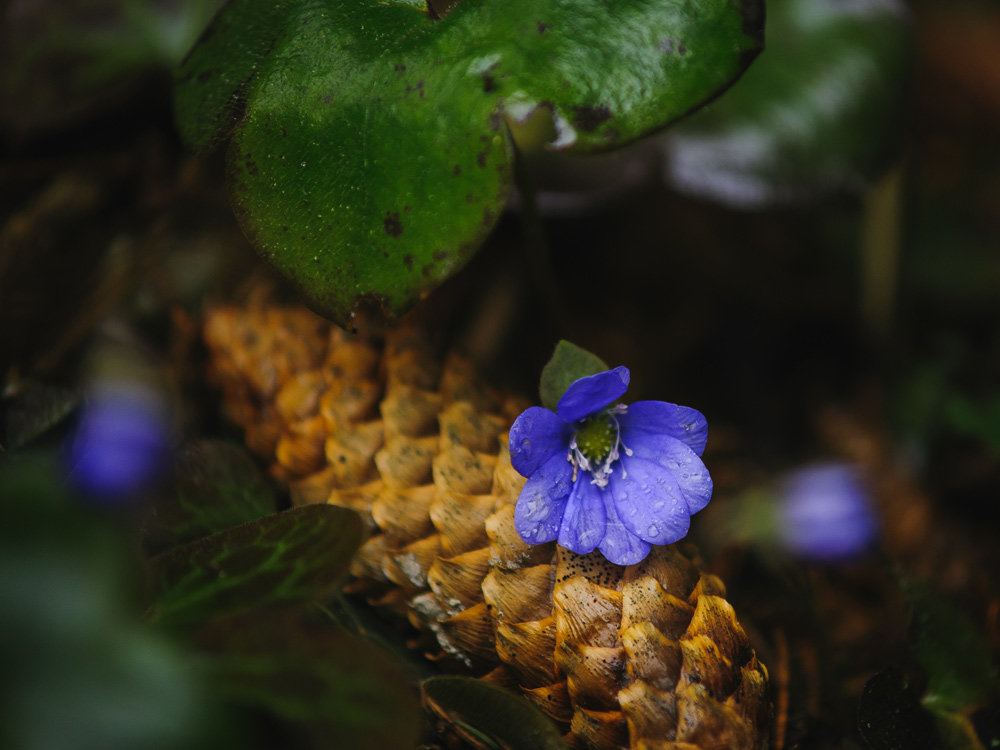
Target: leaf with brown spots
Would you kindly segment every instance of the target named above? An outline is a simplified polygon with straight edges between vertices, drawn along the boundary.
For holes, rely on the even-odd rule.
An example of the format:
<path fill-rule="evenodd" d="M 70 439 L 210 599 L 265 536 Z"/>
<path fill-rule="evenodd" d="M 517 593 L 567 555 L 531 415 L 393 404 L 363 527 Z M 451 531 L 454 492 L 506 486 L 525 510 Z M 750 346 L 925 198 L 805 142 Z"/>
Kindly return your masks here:
<path fill-rule="evenodd" d="M 542 0 L 512 0 L 506 3 L 458 3 L 440 19 L 405 0 L 232 0 L 178 70 L 175 102 L 180 130 L 187 141 L 201 150 L 229 136 L 229 175 L 239 220 L 261 254 L 298 285 L 312 307 L 344 324 L 362 299 L 376 300 L 387 314 L 398 315 L 463 266 L 493 227 L 507 199 L 512 175 L 512 148 L 504 121 L 525 121 L 539 106 L 550 110 L 557 130 L 553 148 L 586 151 L 614 148 L 660 128 L 721 92 L 740 75 L 762 46 L 762 0 L 689 0 L 683 4 L 625 0 L 610 4 Z"/>

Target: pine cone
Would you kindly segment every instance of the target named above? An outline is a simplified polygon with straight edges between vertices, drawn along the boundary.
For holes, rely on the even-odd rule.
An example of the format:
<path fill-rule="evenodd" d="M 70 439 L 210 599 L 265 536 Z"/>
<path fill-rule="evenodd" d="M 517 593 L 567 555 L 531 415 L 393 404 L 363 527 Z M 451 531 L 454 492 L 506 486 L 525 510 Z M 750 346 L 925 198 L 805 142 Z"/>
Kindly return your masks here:
<path fill-rule="evenodd" d="M 526 404 L 502 396 L 477 380 L 468 362 L 452 354 L 440 364 L 424 340 L 411 330 L 392 331 L 382 340 L 349 335 L 302 309 L 223 309 L 210 312 L 205 327 L 213 378 L 221 388 L 226 414 L 245 429 L 249 446 L 272 464 L 272 473 L 289 484 L 294 503 L 326 502 L 353 507 L 370 519 L 372 534 L 354 560 L 352 573 L 377 604 L 396 609 L 420 629 L 434 634 L 440 649 L 486 679 L 517 689 L 568 731 L 576 747 L 657 749 L 762 748 L 766 746 L 769 714 L 766 668 L 759 662 L 718 578 L 701 571 L 695 552 L 677 545 L 655 548 L 644 562 L 624 568 L 610 563 L 598 552 L 582 556 L 553 545 L 525 545 L 514 527 L 514 505 L 525 480 L 511 467 L 506 430 Z"/>

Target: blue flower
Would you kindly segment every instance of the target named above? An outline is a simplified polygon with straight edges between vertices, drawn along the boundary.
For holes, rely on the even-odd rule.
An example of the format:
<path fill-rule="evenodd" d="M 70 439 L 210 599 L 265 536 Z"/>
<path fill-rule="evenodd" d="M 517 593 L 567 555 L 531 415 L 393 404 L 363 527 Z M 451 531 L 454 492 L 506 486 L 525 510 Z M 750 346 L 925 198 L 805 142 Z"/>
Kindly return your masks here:
<path fill-rule="evenodd" d="M 161 393 L 151 387 L 128 381 L 100 383 L 93 391 L 68 451 L 69 475 L 74 484 L 89 496 L 114 502 L 132 498 L 145 489 L 163 472 L 168 455 L 170 436 L 170 421 L 165 399 Z"/>
<path fill-rule="evenodd" d="M 540 407 L 530 407 L 517 418 L 510 431 L 509 442 L 512 466 L 527 479 L 515 507 L 515 525 L 522 540 L 535 545 L 556 540 L 561 546 L 583 555 L 598 548 L 610 562 L 622 565 L 637 563 L 646 557 L 652 544 L 664 545 L 678 541 L 687 534 L 691 515 L 708 505 L 714 484 L 700 458 L 707 440 L 707 421 L 697 410 L 661 401 L 640 401 L 630 405 L 612 404 L 627 390 L 630 374 L 624 366 L 576 380 L 559 400 L 556 412 Z"/>
<path fill-rule="evenodd" d="M 851 559 L 866 551 L 874 542 L 878 534 L 878 523 L 866 488 L 858 471 L 848 464 L 828 463 L 804 467 L 788 475 L 782 484 L 779 514 L 781 539 L 788 550 L 802 558 L 823 562 L 831 562 Z"/>

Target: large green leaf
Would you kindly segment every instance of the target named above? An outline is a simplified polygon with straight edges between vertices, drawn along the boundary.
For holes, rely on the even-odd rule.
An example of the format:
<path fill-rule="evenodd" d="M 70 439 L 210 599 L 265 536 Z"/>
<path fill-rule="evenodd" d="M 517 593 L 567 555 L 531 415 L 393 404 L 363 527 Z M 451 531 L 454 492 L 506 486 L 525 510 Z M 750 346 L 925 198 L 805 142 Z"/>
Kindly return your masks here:
<path fill-rule="evenodd" d="M 504 120 L 522 121 L 541 106 L 552 113 L 557 129 L 556 148 L 586 151 L 619 146 L 666 124 L 723 90 L 744 70 L 761 46 L 763 10 L 761 0 L 690 0 L 686 2 L 526 0 L 462 1 L 440 21 L 403 0 L 231 0 L 177 72 L 176 107 L 181 133 L 200 150 L 231 134 L 229 165 L 231 188 L 242 225 L 263 255 L 299 285 L 312 306 L 342 322 L 366 299 L 392 314 L 400 313 L 463 265 L 495 222 L 508 196 L 512 150 Z"/>
<path fill-rule="evenodd" d="M 859 190 L 886 165 L 901 143 L 900 117 L 907 84 L 909 33 L 905 6 L 896 0 L 873 2 L 844 2 L 840 0 L 767 0 L 767 48 L 749 72 L 731 90 L 664 137 L 668 178 L 679 189 L 747 207 L 799 200 L 832 190 Z"/>
<path fill-rule="evenodd" d="M 382 650 L 364 640 L 330 627 L 319 627 L 297 613 L 261 611 L 219 619 L 200 635 L 201 646 L 210 650 L 203 661 L 225 698 L 269 713 L 288 723 L 283 736 L 296 747 L 348 750 L 410 750 L 415 744 L 421 724 L 417 691 L 404 667 Z M 300 735 L 294 744 L 288 735 Z"/>
<path fill-rule="evenodd" d="M 203 620 L 218 614 L 243 611 L 263 606 L 293 601 L 318 600 L 333 590 L 343 575 L 352 556 L 363 540 L 364 532 L 360 516 L 350 509 L 325 505 L 314 505 L 287 511 L 219 533 L 154 557 L 149 565 L 156 597 L 149 614 L 154 621 L 181 623 Z"/>

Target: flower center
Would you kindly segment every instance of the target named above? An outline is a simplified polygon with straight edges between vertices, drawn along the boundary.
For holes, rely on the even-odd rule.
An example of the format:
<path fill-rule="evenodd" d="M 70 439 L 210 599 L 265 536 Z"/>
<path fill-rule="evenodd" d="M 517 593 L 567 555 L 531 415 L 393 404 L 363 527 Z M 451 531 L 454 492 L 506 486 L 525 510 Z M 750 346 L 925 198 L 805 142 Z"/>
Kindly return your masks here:
<path fill-rule="evenodd" d="M 619 448 L 627 455 L 633 454 L 621 441 L 620 426 L 616 415 L 626 413 L 627 407 L 623 405 L 616 405 L 608 408 L 586 419 L 577 429 L 570 444 L 570 450 L 567 458 L 573 466 L 573 482 L 577 480 L 578 472 L 582 470 L 588 472 L 592 475 L 591 483 L 603 488 L 608 485 L 608 478 L 612 472 L 614 462 L 620 457 Z"/>
<path fill-rule="evenodd" d="M 601 414 L 587 420 L 576 432 L 576 444 L 578 449 L 588 460 L 593 465 L 603 463 L 615 446 L 617 435 L 616 425 L 607 415 Z"/>

